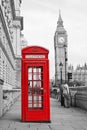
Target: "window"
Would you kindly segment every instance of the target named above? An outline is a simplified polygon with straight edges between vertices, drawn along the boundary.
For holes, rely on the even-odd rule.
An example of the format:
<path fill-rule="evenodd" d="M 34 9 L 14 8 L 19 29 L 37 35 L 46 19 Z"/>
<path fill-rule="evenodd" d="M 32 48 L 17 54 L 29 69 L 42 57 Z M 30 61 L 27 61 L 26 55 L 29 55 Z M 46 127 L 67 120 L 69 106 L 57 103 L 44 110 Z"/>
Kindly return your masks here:
<path fill-rule="evenodd" d="M 28 108 L 31 109 L 43 109 L 43 70 L 42 66 L 36 67 L 38 66 L 33 66 L 35 67 L 29 67 L 28 70 Z"/>

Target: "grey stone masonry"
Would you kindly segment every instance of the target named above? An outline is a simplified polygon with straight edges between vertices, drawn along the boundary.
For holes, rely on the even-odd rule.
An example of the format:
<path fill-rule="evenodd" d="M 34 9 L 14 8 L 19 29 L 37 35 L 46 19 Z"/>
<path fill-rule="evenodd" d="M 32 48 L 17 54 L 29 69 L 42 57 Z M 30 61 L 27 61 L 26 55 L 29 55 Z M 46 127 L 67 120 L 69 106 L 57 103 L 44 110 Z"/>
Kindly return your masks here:
<path fill-rule="evenodd" d="M 69 90 L 70 88 L 71 98 L 71 105 L 74 106 L 81 107 L 79 108 L 86 109 L 87 111 L 87 86 L 79 86 L 75 87 L 70 87 Z"/>

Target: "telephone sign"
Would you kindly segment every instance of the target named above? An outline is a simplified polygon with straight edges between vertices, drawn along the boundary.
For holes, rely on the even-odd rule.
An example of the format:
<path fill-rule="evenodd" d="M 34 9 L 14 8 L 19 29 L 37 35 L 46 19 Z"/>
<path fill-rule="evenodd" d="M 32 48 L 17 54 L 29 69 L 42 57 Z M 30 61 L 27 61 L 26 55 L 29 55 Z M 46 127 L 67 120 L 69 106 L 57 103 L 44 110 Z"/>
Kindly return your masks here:
<path fill-rule="evenodd" d="M 36 46 L 29 46 L 31 47 L 27 47 L 22 50 L 22 114 L 21 112 L 22 117 L 22 121 L 45 121 L 49 122 L 50 120 L 50 97 L 49 80 L 49 64 L 48 55 L 49 51 L 46 49 L 42 47 Z"/>
<path fill-rule="evenodd" d="M 45 58 L 45 55 L 26 55 L 26 58 Z"/>

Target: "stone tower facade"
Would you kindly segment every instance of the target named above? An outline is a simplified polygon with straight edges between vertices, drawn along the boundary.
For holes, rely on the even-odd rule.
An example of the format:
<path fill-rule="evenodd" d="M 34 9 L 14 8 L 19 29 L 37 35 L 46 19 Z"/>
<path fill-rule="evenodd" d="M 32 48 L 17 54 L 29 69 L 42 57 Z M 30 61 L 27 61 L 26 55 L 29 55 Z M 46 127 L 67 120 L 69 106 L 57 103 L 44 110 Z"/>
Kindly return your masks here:
<path fill-rule="evenodd" d="M 57 87 L 60 83 L 61 85 L 61 82 L 64 83 L 66 82 L 68 78 L 67 75 L 68 64 L 67 60 L 68 62 L 67 53 L 67 34 L 66 30 L 65 30 L 63 25 L 63 21 L 61 17 L 61 13 L 59 11 L 59 16 L 57 24 L 57 28 L 54 36 L 54 42 L 55 56 L 55 84 Z"/>

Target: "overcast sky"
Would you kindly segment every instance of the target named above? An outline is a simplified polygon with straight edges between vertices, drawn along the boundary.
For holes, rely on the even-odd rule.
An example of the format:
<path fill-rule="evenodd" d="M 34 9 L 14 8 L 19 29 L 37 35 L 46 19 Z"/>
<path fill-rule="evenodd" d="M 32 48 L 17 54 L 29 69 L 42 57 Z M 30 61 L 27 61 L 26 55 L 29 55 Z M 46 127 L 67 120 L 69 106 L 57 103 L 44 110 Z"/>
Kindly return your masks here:
<path fill-rule="evenodd" d="M 55 72 L 55 68 L 54 51 L 54 34 L 56 30 L 58 18 L 59 16 L 59 9 L 61 10 L 61 14 L 64 24 L 64 26 L 67 32 L 68 36 L 68 64 L 71 64 L 75 66 L 78 64 L 79 64 L 83 65 L 86 61 L 87 63 L 87 0 L 22 0 L 21 10 L 21 14 L 24 18 L 24 28 L 23 33 L 25 37 L 28 42 L 28 45 L 39 45 L 49 49 L 50 68 L 51 74 L 50 72 L 50 77 L 53 77 Z"/>

